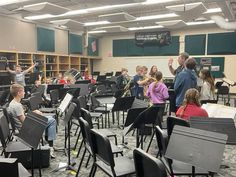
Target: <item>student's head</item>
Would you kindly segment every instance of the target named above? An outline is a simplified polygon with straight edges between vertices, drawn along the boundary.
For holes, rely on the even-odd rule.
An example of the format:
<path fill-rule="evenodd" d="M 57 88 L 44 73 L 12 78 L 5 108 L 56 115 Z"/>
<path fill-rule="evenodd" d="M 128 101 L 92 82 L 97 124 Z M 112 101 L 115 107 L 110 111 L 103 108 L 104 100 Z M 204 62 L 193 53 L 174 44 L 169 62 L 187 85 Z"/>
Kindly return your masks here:
<path fill-rule="evenodd" d="M 121 69 L 121 74 L 125 76 L 126 74 L 127 76 L 128 70 L 129 69 L 124 68 Z"/>
<path fill-rule="evenodd" d="M 143 70 L 143 74 L 146 75 L 148 71 L 148 68 L 146 66 L 142 66 Z"/>
<path fill-rule="evenodd" d="M 52 79 L 50 78 L 46 78 L 45 84 L 46 83 L 47 84 L 51 84 L 52 83 Z"/>
<path fill-rule="evenodd" d="M 199 100 L 200 96 L 200 95 L 197 89 L 193 88 L 189 89 L 188 89 L 185 94 L 185 99 L 184 97 L 183 105 L 192 104 L 197 104 L 195 105 L 199 106 L 201 105 Z"/>
<path fill-rule="evenodd" d="M 196 65 L 196 60 L 194 58 L 190 58 L 186 60 L 185 63 L 185 67 L 190 70 L 191 70 L 195 69 Z"/>
<path fill-rule="evenodd" d="M 156 74 L 158 70 L 156 65 L 153 65 L 150 70 L 149 75 L 151 76 L 155 75 L 155 72 Z"/>
<path fill-rule="evenodd" d="M 159 71 L 158 70 L 154 76 L 157 81 L 160 81 L 162 78 L 163 77 L 162 72 Z"/>
<path fill-rule="evenodd" d="M 58 79 L 62 79 L 63 78 L 63 74 L 61 73 L 58 74 Z"/>
<path fill-rule="evenodd" d="M 178 58 L 178 61 L 179 65 L 184 66 L 185 61 L 189 58 L 189 54 L 185 52 L 182 53 L 181 52 Z"/>
<path fill-rule="evenodd" d="M 35 80 L 35 86 L 39 87 L 37 86 L 41 85 L 41 81 L 39 80 Z"/>
<path fill-rule="evenodd" d="M 22 85 L 18 84 L 13 84 L 12 86 L 11 84 L 10 91 L 11 95 L 15 98 L 16 97 L 18 97 L 22 99 L 23 97 L 24 99 L 25 92 L 24 91 L 24 87 Z"/>
<path fill-rule="evenodd" d="M 142 75 L 143 73 L 143 67 L 141 66 L 136 66 L 136 72 L 138 75 Z"/>
<path fill-rule="evenodd" d="M 19 73 L 23 70 L 22 69 L 20 65 L 16 65 L 15 70 L 18 74 Z"/>

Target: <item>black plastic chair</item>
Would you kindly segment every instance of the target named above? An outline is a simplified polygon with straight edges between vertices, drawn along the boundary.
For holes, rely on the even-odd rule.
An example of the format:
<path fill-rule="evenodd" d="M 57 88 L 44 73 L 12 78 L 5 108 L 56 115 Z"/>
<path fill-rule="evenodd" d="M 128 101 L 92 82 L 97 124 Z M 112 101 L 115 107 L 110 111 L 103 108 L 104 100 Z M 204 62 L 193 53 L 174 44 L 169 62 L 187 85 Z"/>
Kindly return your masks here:
<path fill-rule="evenodd" d="M 149 154 L 138 148 L 133 151 L 134 163 L 135 163 L 136 177 L 167 177 L 167 173 L 163 164 L 160 160 L 155 158 Z"/>
<path fill-rule="evenodd" d="M 86 168 L 87 166 L 92 155 L 93 155 L 92 152 L 91 148 L 92 144 L 91 136 L 90 132 L 91 130 L 88 122 L 82 118 L 80 116 L 79 121 L 79 122 L 81 129 L 83 139 L 81 143 L 82 144 L 83 144 L 85 149 L 84 150 L 80 163 L 78 167 L 77 173 L 76 176 L 78 176 L 79 172 L 83 162 L 84 158 L 85 155 L 87 151 L 89 152 L 89 156 L 87 161 L 86 164 Z M 118 154 L 120 153 L 123 157 L 123 150 L 112 144 L 111 145 L 112 149 L 112 153 L 114 154 Z"/>
<path fill-rule="evenodd" d="M 8 123 L 10 123 L 11 127 L 10 132 L 11 130 L 10 134 L 10 138 L 11 140 L 13 135 L 18 135 L 19 134 L 19 130 L 17 130 L 15 121 L 12 115 L 13 114 L 10 114 L 7 110 L 7 108 L 3 108 L 3 111 L 4 115 L 7 119 Z"/>
<path fill-rule="evenodd" d="M 101 134 L 95 130 L 91 130 L 92 148 L 93 156 L 94 160 L 92 168 L 89 175 L 90 177 L 94 177 L 96 172 L 97 167 L 98 167 L 109 176 L 112 177 L 119 177 L 126 176 L 132 174 L 136 173 L 135 172 L 134 162 L 130 159 L 126 157 L 123 156 L 114 158 L 112 152 L 111 144 L 110 143 L 109 139 Z"/>
<path fill-rule="evenodd" d="M 218 101 L 216 100 L 202 100 L 200 101 L 201 105 L 209 103 L 216 104 L 217 104 Z"/>
<path fill-rule="evenodd" d="M 57 89 L 53 89 L 55 90 L 50 90 L 50 95 L 51 105 L 52 107 L 56 107 L 59 103 L 59 90 Z"/>
<path fill-rule="evenodd" d="M 10 133 L 9 124 L 6 117 L 5 117 L 2 112 L 0 115 L 0 136 L 2 147 L 2 155 L 3 153 L 5 157 L 9 157 L 9 155 L 15 156 L 14 155 L 14 153 L 22 151 L 31 151 L 31 149 L 27 146 L 19 141 L 10 141 Z"/>
<path fill-rule="evenodd" d="M 224 104 L 227 105 L 229 105 L 230 97 L 229 91 L 229 87 L 227 86 L 223 86 L 223 85 L 219 87 L 217 91 L 217 102 L 219 99 L 221 95 L 222 99 L 223 101 L 224 99 Z"/>
<path fill-rule="evenodd" d="M 190 127 L 189 121 L 188 123 L 186 120 L 176 117 L 169 116 L 167 119 L 167 131 L 168 137 L 170 137 L 172 132 L 175 125 Z"/>
<path fill-rule="evenodd" d="M 156 126 L 156 136 L 159 152 L 158 150 L 157 157 L 160 157 L 161 162 L 162 161 L 171 177 L 178 175 L 182 176 L 182 175 L 186 176 L 185 175 L 191 176 L 192 174 L 192 166 L 189 164 L 184 163 L 176 160 L 172 160 L 167 158 L 164 156 L 167 149 L 168 141 L 169 138 L 168 137 L 166 133 L 162 130 L 161 130 L 159 126 Z M 201 175 L 208 176 L 209 174 L 208 172 L 204 170 L 199 168 L 195 168 L 195 174 L 197 175 Z"/>

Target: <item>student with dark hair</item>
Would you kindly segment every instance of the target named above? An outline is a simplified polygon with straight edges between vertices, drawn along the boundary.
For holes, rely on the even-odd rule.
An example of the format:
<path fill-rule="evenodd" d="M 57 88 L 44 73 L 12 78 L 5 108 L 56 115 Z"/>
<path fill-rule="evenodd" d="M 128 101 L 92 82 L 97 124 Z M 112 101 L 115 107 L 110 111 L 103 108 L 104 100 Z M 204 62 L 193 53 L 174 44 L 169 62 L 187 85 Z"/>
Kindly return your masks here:
<path fill-rule="evenodd" d="M 158 71 L 157 66 L 155 65 L 153 65 L 150 70 L 149 75 L 151 77 L 155 77 L 155 76 Z"/>
<path fill-rule="evenodd" d="M 185 66 L 184 65 L 185 61 L 189 58 L 189 54 L 185 52 L 181 53 L 180 54 L 178 57 L 178 59 L 179 67 L 175 69 L 174 69 L 172 65 L 173 63 L 173 58 L 170 58 L 168 64 L 169 69 L 171 73 L 175 76 L 176 76 L 183 70 Z"/>
<path fill-rule="evenodd" d="M 150 99 L 150 100 L 152 103 L 153 104 L 161 104 L 165 103 L 169 96 L 168 92 L 168 88 L 166 86 L 162 81 L 162 74 L 159 70 L 155 75 L 154 78 L 155 76 L 156 81 L 152 82 L 149 86 L 146 94 Z"/>
<path fill-rule="evenodd" d="M 184 99 L 185 92 L 189 89 L 192 88 L 196 88 L 197 84 L 197 76 L 194 70 L 196 65 L 196 62 L 194 58 L 190 58 L 185 61 L 185 69 L 179 73 L 176 77 L 174 85 L 174 88 L 176 96 L 176 106 L 177 108 L 181 106 Z"/>
<path fill-rule="evenodd" d="M 118 89 L 125 89 L 123 88 L 127 85 L 128 81 L 128 76 L 127 78 L 128 74 L 127 75 L 128 71 L 126 68 L 122 68 L 121 71 L 121 75 L 117 77 L 116 84 Z"/>
<path fill-rule="evenodd" d="M 178 117 L 182 118 L 186 120 L 189 120 L 190 117 L 208 117 L 208 113 L 202 108 L 201 107 L 200 100 L 199 102 L 200 95 L 197 89 L 192 88 L 192 89 L 187 90 L 186 95 L 185 93 L 185 98 L 181 107 L 177 110 L 176 115 Z"/>
<path fill-rule="evenodd" d="M 200 96 L 200 100 L 214 100 L 215 98 L 215 88 L 214 79 L 211 74 L 209 70 L 205 69 L 202 69 L 200 72 L 200 78 L 203 80 L 203 84 L 201 88 Z"/>

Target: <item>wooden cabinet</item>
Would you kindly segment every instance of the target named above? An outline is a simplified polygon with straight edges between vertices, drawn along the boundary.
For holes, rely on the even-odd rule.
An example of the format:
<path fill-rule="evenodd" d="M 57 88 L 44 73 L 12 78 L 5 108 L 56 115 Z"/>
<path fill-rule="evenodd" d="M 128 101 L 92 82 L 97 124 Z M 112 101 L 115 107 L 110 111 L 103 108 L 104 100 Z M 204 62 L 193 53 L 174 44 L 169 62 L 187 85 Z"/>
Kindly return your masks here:
<path fill-rule="evenodd" d="M 22 68 L 24 70 L 31 66 L 33 63 L 37 62 L 38 64 L 33 70 L 33 72 L 42 72 L 43 74 L 43 79 L 46 79 L 46 77 L 56 77 L 58 73 L 64 73 L 70 69 L 73 68 L 79 71 L 83 74 L 86 68 L 88 68 L 89 74 L 91 74 L 91 65 L 90 61 L 93 60 L 101 59 L 102 58 L 85 56 L 75 55 L 62 55 L 51 53 L 34 53 L 26 52 L 6 51 L 0 51 L 0 59 L 3 58 L 0 62 L 2 63 L 2 66 L 6 63 L 4 59 L 6 57 L 9 63 L 10 69 L 14 70 L 16 65 L 20 65 Z M 1 77 L 1 73 L 5 73 L 7 72 L 4 67 L 0 67 L 0 75 Z"/>

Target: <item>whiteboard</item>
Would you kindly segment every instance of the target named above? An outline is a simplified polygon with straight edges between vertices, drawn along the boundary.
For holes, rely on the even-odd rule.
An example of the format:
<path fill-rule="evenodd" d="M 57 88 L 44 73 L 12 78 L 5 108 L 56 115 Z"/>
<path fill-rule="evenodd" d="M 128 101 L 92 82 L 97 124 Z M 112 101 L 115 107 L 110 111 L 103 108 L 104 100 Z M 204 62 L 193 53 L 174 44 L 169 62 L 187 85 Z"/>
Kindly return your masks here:
<path fill-rule="evenodd" d="M 163 79 L 165 77 L 174 77 L 169 70 L 168 63 L 168 61 L 170 57 L 164 56 L 160 56 L 162 57 L 133 57 L 125 58 L 125 66 L 128 70 L 128 74 L 131 76 L 134 76 L 136 73 L 136 66 L 139 65 L 148 67 L 148 74 L 150 70 L 152 66 L 152 65 L 156 65 L 159 71 L 161 71 L 163 75 Z M 177 57 L 171 57 L 174 59 L 173 66 L 174 69 L 178 67 Z"/>

